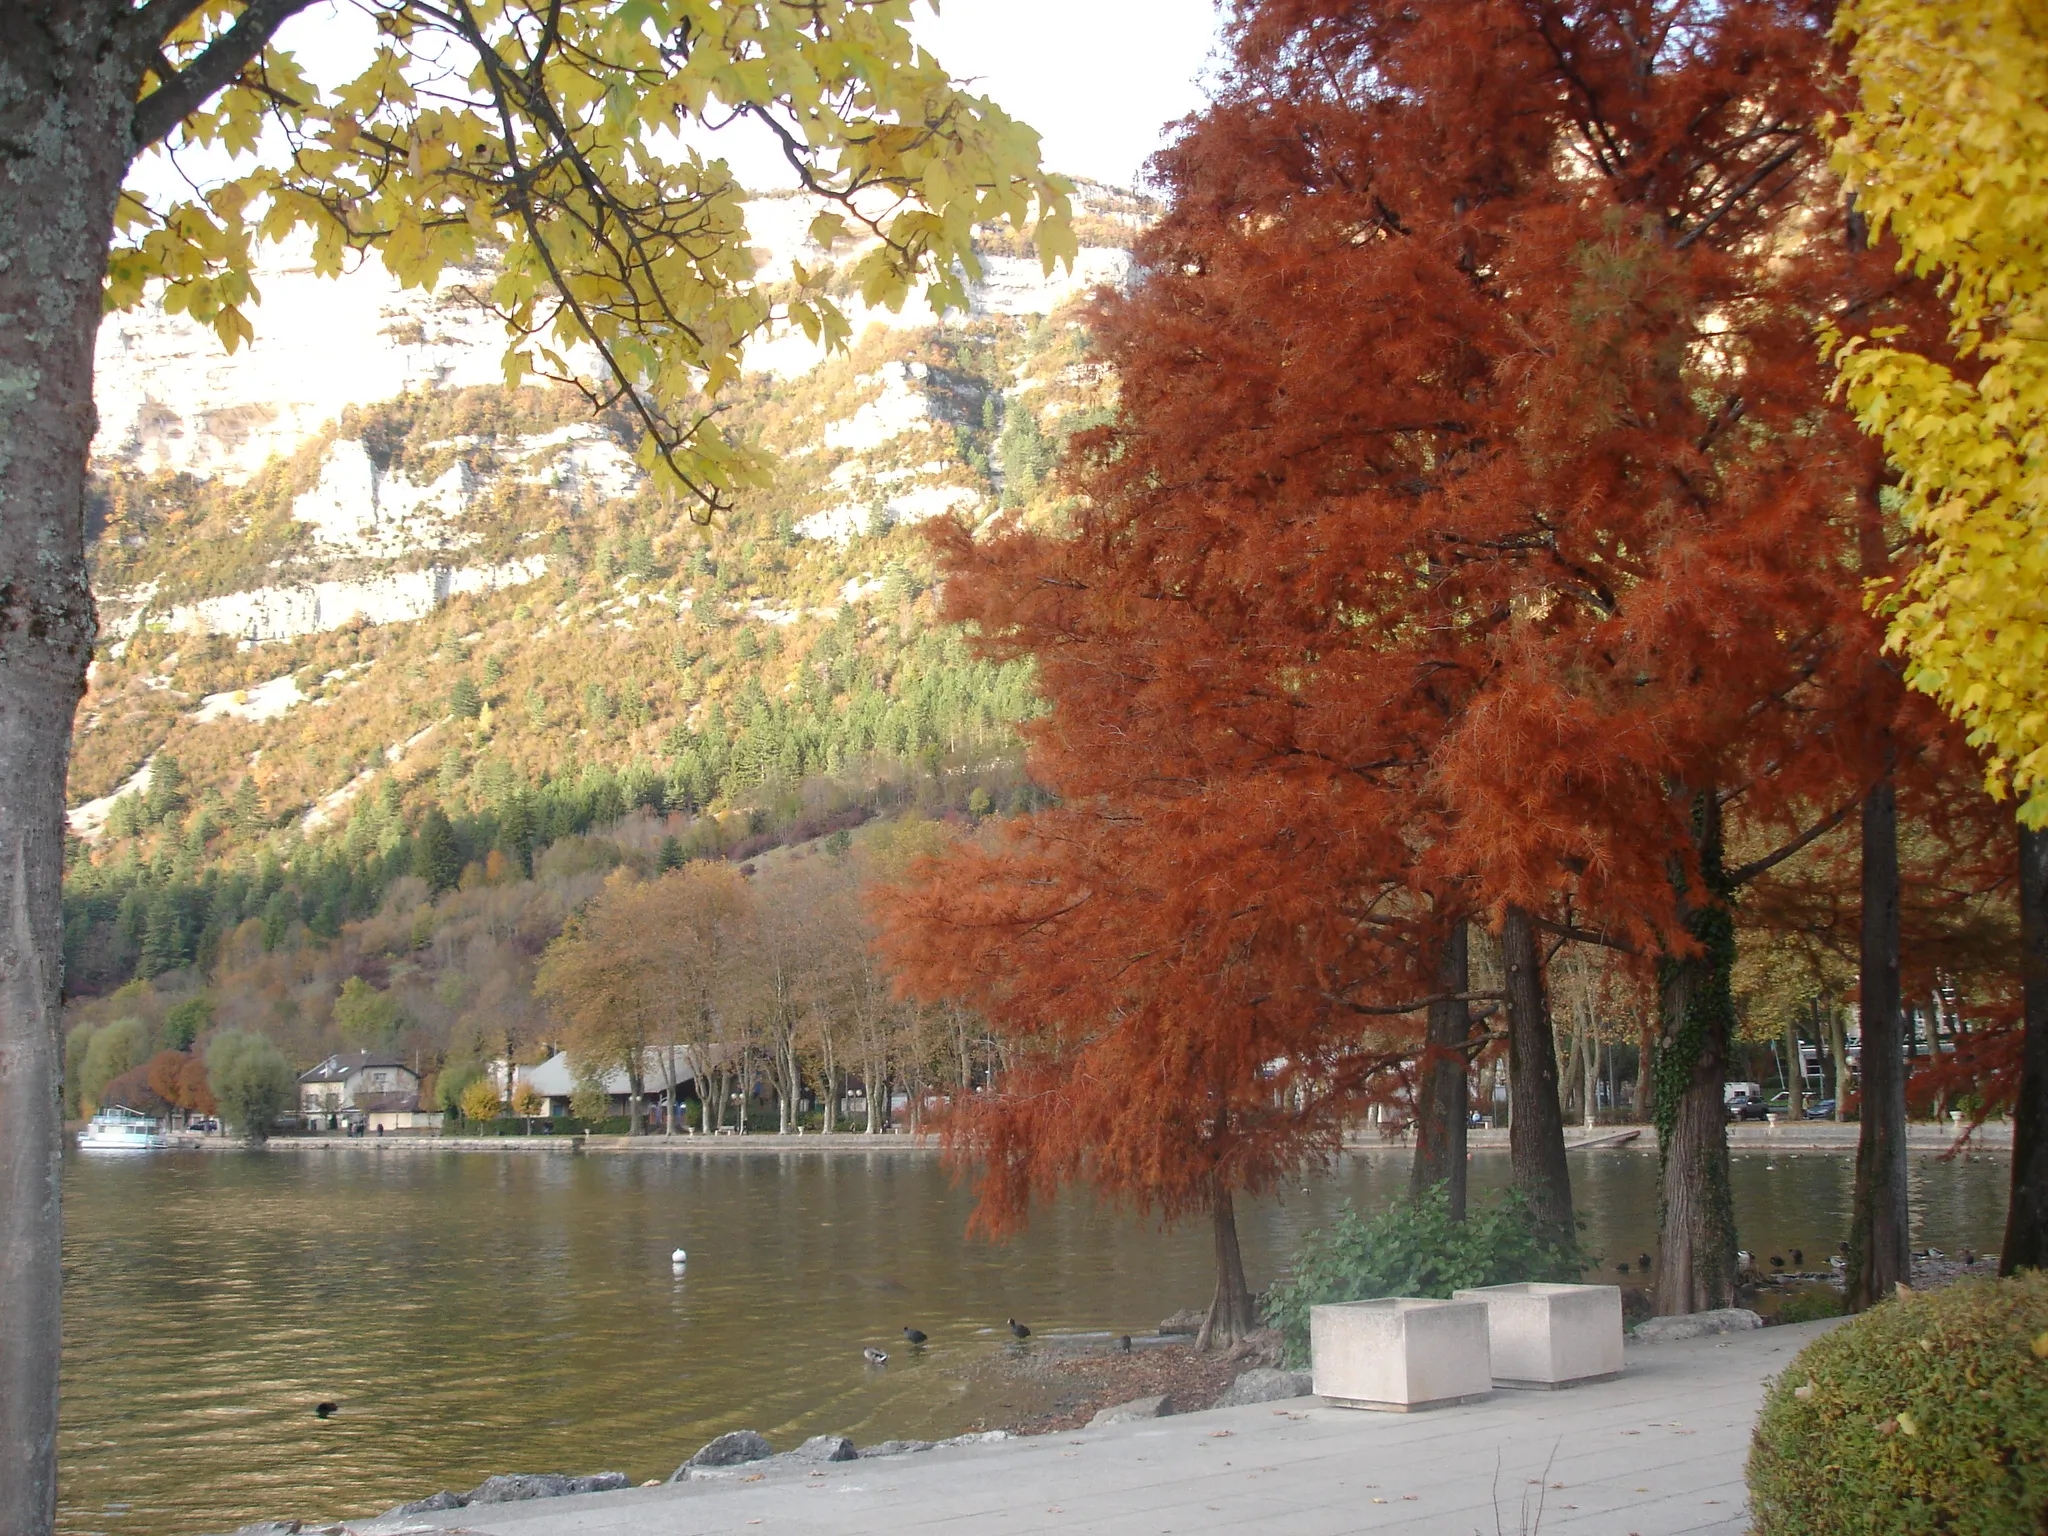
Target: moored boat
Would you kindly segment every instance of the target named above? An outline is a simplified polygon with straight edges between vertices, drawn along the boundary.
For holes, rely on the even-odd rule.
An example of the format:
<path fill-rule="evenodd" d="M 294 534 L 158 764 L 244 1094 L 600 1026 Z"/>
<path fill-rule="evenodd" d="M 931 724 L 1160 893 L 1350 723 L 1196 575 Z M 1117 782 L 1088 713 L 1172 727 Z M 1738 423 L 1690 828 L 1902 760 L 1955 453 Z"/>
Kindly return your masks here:
<path fill-rule="evenodd" d="M 115 1106 L 96 1113 L 78 1136 L 78 1145 L 83 1151 L 130 1152 L 161 1150 L 171 1144 L 156 1119 L 126 1107 Z"/>

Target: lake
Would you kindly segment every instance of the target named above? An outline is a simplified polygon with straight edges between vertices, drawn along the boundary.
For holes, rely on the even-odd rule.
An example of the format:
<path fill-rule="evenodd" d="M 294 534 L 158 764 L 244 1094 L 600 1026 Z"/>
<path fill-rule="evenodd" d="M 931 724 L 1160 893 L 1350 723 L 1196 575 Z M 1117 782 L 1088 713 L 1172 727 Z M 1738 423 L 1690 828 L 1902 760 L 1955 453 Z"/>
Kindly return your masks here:
<path fill-rule="evenodd" d="M 1003 1321 L 1013 1315 L 1040 1330 L 1146 1331 L 1174 1309 L 1207 1304 L 1212 1260 L 1206 1225 L 1168 1232 L 1075 1195 L 1044 1209 L 1021 1239 L 999 1247 L 963 1236 L 971 1201 L 928 1153 L 601 1155 L 386 1152 L 370 1149 L 292 1154 L 198 1153 L 68 1160 L 60 1532 L 172 1536 L 225 1531 L 260 1517 L 357 1516 L 502 1471 L 624 1471 L 636 1481 L 664 1476 L 713 1434 L 754 1427 L 784 1447 L 811 1433 L 842 1432 L 858 1441 L 957 1434 L 1002 1410 L 980 1365 L 1009 1344 Z M 1829 1153 L 1737 1152 L 1732 1170 L 1742 1241 L 1760 1253 L 1803 1247 L 1813 1268 L 1846 1235 L 1852 1159 Z M 1239 1207 L 1251 1283 L 1270 1280 L 1302 1233 L 1350 1200 L 1374 1210 L 1406 1189 L 1405 1154 L 1351 1154 L 1291 1197 Z M 1915 1246 L 1995 1248 L 2002 1232 L 2009 1165 L 2005 1156 L 1944 1164 L 1917 1152 L 1912 1159 Z M 1614 1258 L 1655 1247 L 1655 1152 L 1622 1149 L 1573 1153 L 1574 1192 L 1590 1246 Z M 1473 1163 L 1474 1192 L 1506 1183 L 1507 1154 L 1481 1151 Z M 672 1275 L 668 1253 L 681 1244 L 691 1255 L 685 1275 Z M 902 1344 L 905 1323 L 932 1336 L 919 1352 Z M 890 1352 L 883 1368 L 862 1360 L 868 1343 Z M 323 1399 L 343 1405 L 327 1422 L 311 1411 Z"/>

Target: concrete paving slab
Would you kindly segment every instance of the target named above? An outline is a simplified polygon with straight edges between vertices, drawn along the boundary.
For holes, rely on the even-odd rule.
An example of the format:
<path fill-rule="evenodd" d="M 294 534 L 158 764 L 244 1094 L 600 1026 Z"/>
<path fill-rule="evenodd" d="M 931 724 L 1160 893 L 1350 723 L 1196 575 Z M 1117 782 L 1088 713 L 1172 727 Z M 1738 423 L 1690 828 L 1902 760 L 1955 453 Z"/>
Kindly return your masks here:
<path fill-rule="evenodd" d="M 1006 1536 L 1191 1536 L 1256 1529 L 1268 1536 L 1488 1536 L 1533 1531 L 1539 1494 L 1545 1536 L 1738 1536 L 1748 1527 L 1742 1470 L 1764 1383 L 1832 1321 L 1630 1349 L 1621 1377 L 1553 1393 L 1498 1392 L 1481 1402 L 1409 1416 L 1341 1409 L 1305 1399 L 761 1476 L 757 1481 L 694 1483 L 448 1512 L 390 1525 L 354 1521 L 352 1531 L 453 1536 L 869 1536 L 1000 1530 Z"/>

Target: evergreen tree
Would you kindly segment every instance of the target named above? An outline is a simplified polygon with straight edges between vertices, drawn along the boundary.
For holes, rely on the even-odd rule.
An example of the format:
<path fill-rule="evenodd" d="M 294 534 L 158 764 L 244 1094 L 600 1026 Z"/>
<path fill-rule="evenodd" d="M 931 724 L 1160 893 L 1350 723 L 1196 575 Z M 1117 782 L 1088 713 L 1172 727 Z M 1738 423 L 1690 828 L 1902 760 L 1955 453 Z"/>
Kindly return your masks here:
<path fill-rule="evenodd" d="M 178 761 L 167 752 L 160 752 L 152 761 L 149 785 L 142 808 L 148 824 L 161 824 L 183 806 L 184 775 Z"/>
<path fill-rule="evenodd" d="M 657 573 L 655 554 L 651 540 L 644 534 L 635 534 L 628 542 L 625 563 L 627 574 L 642 580 L 652 580 Z"/>
<path fill-rule="evenodd" d="M 137 973 L 144 976 L 154 976 L 183 964 L 186 957 L 185 938 L 182 914 L 174 891 L 168 885 L 158 890 L 148 903 L 140 954 L 137 961 Z"/>
<path fill-rule="evenodd" d="M 450 711 L 458 718 L 474 720 L 482 713 L 483 700 L 477 685 L 466 675 L 457 679 L 450 693 Z"/>
<path fill-rule="evenodd" d="M 430 805 L 423 816 L 416 834 L 413 852 L 413 873 L 426 882 L 432 892 L 437 894 L 456 886 L 461 874 L 462 859 L 450 821 L 440 807 Z"/>
<path fill-rule="evenodd" d="M 266 952 L 278 949 L 288 936 L 296 914 L 296 906 L 283 890 L 272 891 L 266 900 L 261 913 L 263 946 Z"/>
<path fill-rule="evenodd" d="M 109 809 L 105 830 L 108 837 L 117 839 L 135 836 L 141 829 L 141 822 L 138 814 L 139 802 L 137 794 L 129 793 L 117 797 Z"/>
<path fill-rule="evenodd" d="M 498 831 L 498 847 L 517 862 L 523 874 L 530 877 L 532 870 L 532 854 L 536 830 L 531 800 L 524 790 L 512 794 L 503 804 Z"/>
<path fill-rule="evenodd" d="M 163 1049 L 175 1051 L 189 1051 L 199 1035 L 211 1026 L 213 1017 L 212 1003 L 202 994 L 186 999 L 168 1010 L 162 1032 Z"/>

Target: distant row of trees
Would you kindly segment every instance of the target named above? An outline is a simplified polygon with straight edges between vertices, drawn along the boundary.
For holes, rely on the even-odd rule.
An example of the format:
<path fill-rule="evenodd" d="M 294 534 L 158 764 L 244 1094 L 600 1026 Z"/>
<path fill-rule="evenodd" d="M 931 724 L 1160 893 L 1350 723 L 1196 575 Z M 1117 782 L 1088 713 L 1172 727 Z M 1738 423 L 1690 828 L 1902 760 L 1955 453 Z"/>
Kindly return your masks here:
<path fill-rule="evenodd" d="M 296 1079 L 293 1067 L 273 1042 L 258 1033 L 210 1029 L 211 1011 L 204 998 L 195 996 L 171 1009 L 161 1029 L 153 1031 L 140 1017 L 124 1016 L 102 1025 L 81 1021 L 66 1034 L 66 1112 L 81 1119 L 103 1108 L 121 1106 L 162 1117 L 221 1117 L 232 1131 L 260 1141 L 280 1115 L 294 1106 Z"/>
<path fill-rule="evenodd" d="M 927 1007 L 899 1000 L 873 949 L 864 887 L 874 878 L 949 840 L 936 823 L 912 821 L 881 828 L 854 844 L 838 838 L 770 861 L 750 880 L 725 863 L 693 862 L 646 879 L 622 868 L 574 915 L 540 960 L 534 989 L 557 1021 L 572 1063 L 585 1079 L 622 1071 L 634 1089 L 631 1130 L 637 1134 L 647 1064 L 672 1061 L 697 1070 L 703 1131 L 722 1128 L 735 1095 L 743 1102 L 764 1085 L 783 1131 L 794 1129 L 809 1098 L 822 1103 L 824 1130 L 837 1129 L 840 1101 L 856 1083 L 864 1097 L 866 1131 L 882 1128 L 894 1089 L 905 1093 L 914 1130 L 927 1094 L 957 1095 L 988 1083 L 999 1066 L 999 1052 L 979 1022 L 958 1006 Z M 672 1088 L 668 1124 L 677 1124 Z"/>

